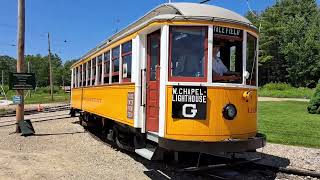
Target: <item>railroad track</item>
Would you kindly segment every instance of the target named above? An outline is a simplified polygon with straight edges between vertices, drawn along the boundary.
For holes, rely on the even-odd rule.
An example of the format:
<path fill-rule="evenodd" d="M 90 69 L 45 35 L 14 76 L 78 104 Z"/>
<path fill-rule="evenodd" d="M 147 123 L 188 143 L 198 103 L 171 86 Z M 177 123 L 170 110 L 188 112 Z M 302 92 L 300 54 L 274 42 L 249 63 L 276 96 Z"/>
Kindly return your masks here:
<path fill-rule="evenodd" d="M 26 115 L 30 115 L 40 113 L 44 113 L 53 112 L 62 111 L 70 109 L 70 104 L 65 104 L 67 105 L 51 106 L 45 106 L 38 108 L 29 109 L 24 111 L 25 116 Z M 4 113 L 0 113 L 0 117 L 12 117 L 16 115 L 16 112 L 14 111 L 8 111 Z"/>
<path fill-rule="evenodd" d="M 230 158 L 225 160 L 229 163 L 224 163 L 209 165 L 194 167 L 189 167 L 178 170 L 181 172 L 194 173 L 198 175 L 202 175 L 213 178 L 218 179 L 242 179 L 246 178 L 245 176 L 251 172 L 253 172 L 257 174 L 261 174 L 265 175 L 264 179 L 273 179 L 277 177 L 277 173 L 281 173 L 287 175 L 292 175 L 305 177 L 312 178 L 316 178 L 320 179 L 320 173 L 318 172 L 308 170 L 298 169 L 287 167 L 280 167 L 269 165 L 258 163 L 263 158 L 257 158 L 249 160 L 235 160 L 230 162 Z"/>
<path fill-rule="evenodd" d="M 277 173 L 281 173 L 287 175 L 294 175 L 298 176 L 307 177 L 320 178 L 320 173 L 312 171 L 307 170 L 297 169 L 286 167 L 280 167 L 262 164 L 258 161 L 262 159 L 262 157 L 256 158 L 249 160 L 237 158 L 229 158 L 217 156 L 210 155 L 204 154 L 201 159 L 206 162 L 200 162 L 200 160 L 196 158 L 190 162 L 181 162 L 172 164 L 170 163 L 164 162 L 166 167 L 171 167 L 171 170 L 177 173 L 189 173 L 211 179 L 274 179 L 277 177 Z M 95 131 L 91 129 L 87 129 L 89 133 L 96 139 L 106 143 L 105 140 L 106 139 L 101 132 Z M 192 159 L 192 157 L 187 155 L 184 159 Z M 259 174 L 255 177 L 254 173 Z M 164 169 L 158 169 L 161 171 Z M 169 177 L 171 176 L 167 175 Z"/>

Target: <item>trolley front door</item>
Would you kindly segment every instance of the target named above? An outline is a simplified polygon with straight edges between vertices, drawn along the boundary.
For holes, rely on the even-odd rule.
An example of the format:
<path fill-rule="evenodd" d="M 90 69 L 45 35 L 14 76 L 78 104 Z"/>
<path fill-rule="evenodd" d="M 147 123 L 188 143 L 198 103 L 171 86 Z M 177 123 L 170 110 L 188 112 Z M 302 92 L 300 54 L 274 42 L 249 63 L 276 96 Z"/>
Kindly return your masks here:
<path fill-rule="evenodd" d="M 146 110 L 147 114 L 146 123 L 146 127 L 147 131 L 158 132 L 159 126 L 159 89 L 160 71 L 159 73 L 160 67 L 160 33 L 161 32 L 157 31 L 153 33 L 148 35 L 147 40 L 147 74 L 146 79 L 147 77 L 147 99 Z"/>

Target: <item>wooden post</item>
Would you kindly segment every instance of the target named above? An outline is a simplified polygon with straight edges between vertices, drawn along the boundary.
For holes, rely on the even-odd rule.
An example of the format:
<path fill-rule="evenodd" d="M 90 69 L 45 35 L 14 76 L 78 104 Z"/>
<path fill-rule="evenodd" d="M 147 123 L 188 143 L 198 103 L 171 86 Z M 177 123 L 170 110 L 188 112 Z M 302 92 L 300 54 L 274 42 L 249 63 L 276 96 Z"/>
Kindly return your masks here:
<path fill-rule="evenodd" d="M 17 67 L 17 73 L 23 73 L 24 71 L 24 60 L 25 40 L 25 0 L 18 0 L 18 44 L 17 51 L 18 56 Z M 16 122 L 17 120 L 16 129 L 16 133 L 20 133 L 21 131 L 18 124 L 19 122 L 24 120 L 24 94 L 23 90 L 17 90 L 17 95 L 22 97 L 22 103 L 17 105 L 16 112 Z"/>
<path fill-rule="evenodd" d="M 48 54 L 49 62 L 49 66 L 50 82 L 50 87 L 51 97 L 51 101 L 53 101 L 53 84 L 52 69 L 51 56 L 50 41 L 50 35 L 48 32 L 48 48 L 49 56 Z"/>

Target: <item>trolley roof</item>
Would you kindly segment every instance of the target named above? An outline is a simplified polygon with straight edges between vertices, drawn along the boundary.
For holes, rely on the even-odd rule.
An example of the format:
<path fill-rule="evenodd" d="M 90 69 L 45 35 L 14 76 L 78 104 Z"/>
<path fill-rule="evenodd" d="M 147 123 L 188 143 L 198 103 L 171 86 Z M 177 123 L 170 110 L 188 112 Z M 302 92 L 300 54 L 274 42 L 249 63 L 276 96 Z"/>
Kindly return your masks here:
<path fill-rule="evenodd" d="M 221 7 L 211 5 L 194 3 L 166 3 L 161 5 L 160 5 L 152 10 L 136 21 L 132 23 L 117 33 L 113 35 L 107 39 L 90 51 L 80 58 L 80 61 L 83 60 L 92 54 L 103 48 L 104 48 L 123 37 L 145 26 L 149 23 L 153 21 L 160 20 L 208 20 L 222 22 L 230 22 L 240 24 L 254 28 L 253 24 L 246 18 L 237 13 Z M 74 64 L 75 66 L 79 61 Z"/>

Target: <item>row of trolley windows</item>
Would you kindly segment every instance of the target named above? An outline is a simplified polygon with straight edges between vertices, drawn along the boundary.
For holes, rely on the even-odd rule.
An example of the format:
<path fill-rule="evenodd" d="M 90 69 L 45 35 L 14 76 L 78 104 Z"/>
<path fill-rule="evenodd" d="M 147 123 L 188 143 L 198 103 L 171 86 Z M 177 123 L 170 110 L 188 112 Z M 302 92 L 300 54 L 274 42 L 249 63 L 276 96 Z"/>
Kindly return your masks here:
<path fill-rule="evenodd" d="M 73 76 L 74 78 L 74 82 L 73 87 L 79 87 L 96 85 L 116 83 L 119 83 L 120 77 L 120 68 L 122 68 L 122 82 L 131 82 L 132 66 L 132 41 L 129 41 L 112 49 L 106 52 L 75 68 L 74 67 L 74 72 Z M 120 57 L 122 59 L 122 63 L 120 66 Z"/>
<path fill-rule="evenodd" d="M 211 56 L 212 62 L 212 82 L 233 83 L 237 83 L 241 84 L 244 82 L 249 85 L 256 85 L 257 45 L 257 39 L 249 33 L 246 33 L 247 38 L 246 55 L 246 68 L 244 73 L 243 64 L 243 47 L 244 31 L 230 28 L 213 26 L 213 44 Z M 208 62 L 208 27 L 204 26 L 193 27 L 179 26 L 170 26 L 169 63 L 169 81 L 207 82 Z M 102 71 L 102 67 L 101 63 L 102 55 L 98 56 L 98 66 L 96 66 L 95 58 L 87 64 L 89 70 L 88 74 L 90 77 L 90 70 L 93 69 L 93 75 L 91 81 L 95 84 L 96 79 L 100 85 L 103 77 L 105 84 L 112 83 L 118 83 L 120 76 L 120 68 L 122 68 L 122 82 L 131 82 L 132 50 L 132 43 L 129 41 L 104 53 L 104 76 L 100 77 Z M 96 67 L 98 67 L 98 72 L 99 77 L 95 79 L 96 73 Z M 221 34 L 221 32 L 232 32 L 232 34 Z M 120 57 L 123 63 L 120 66 Z M 156 73 L 152 71 L 151 76 Z M 81 68 L 77 73 L 81 72 Z M 245 76 L 245 82 L 243 79 Z"/>

